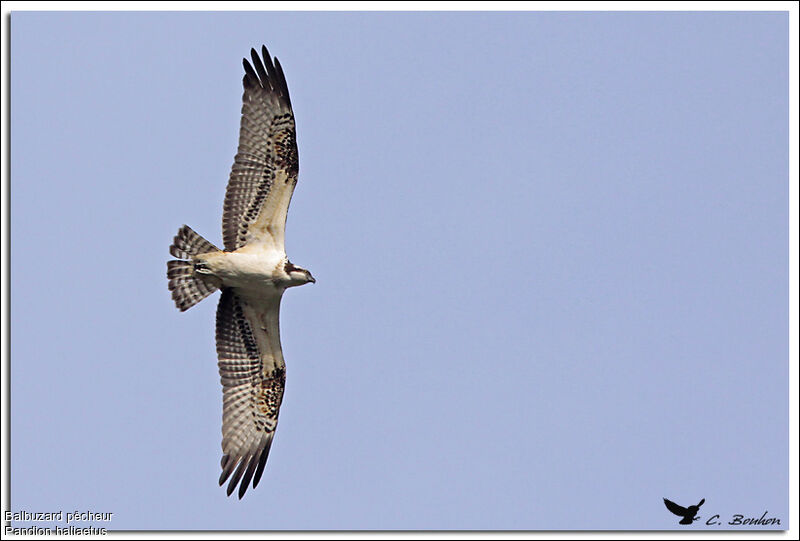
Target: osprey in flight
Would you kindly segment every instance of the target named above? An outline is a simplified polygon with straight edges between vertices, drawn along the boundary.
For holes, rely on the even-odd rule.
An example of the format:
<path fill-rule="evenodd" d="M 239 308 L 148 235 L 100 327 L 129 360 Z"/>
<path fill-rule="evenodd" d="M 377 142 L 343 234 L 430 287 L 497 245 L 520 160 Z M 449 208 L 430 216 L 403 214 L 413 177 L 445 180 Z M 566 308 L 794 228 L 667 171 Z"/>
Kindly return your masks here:
<path fill-rule="evenodd" d="M 231 494 L 239 483 L 239 499 L 243 496 L 252 479 L 254 489 L 262 476 L 276 427 L 285 384 L 285 365 L 279 337 L 279 310 L 282 295 L 287 288 L 315 281 L 310 272 L 291 263 L 285 254 L 284 234 L 288 208 L 298 177 L 298 159 L 294 118 L 285 77 L 277 58 L 273 62 L 266 48 L 262 46 L 263 63 L 255 50 L 251 49 L 252 65 L 244 58 L 243 101 L 238 151 L 235 157 L 226 191 L 222 223 L 224 250 L 219 249 L 185 225 L 177 233 L 169 253 L 178 259 L 167 262 L 168 286 L 177 307 L 185 311 L 218 289 L 221 293 L 216 318 L 216 344 L 223 394 L 222 452 L 220 486 L 230 477 L 227 494 Z"/>

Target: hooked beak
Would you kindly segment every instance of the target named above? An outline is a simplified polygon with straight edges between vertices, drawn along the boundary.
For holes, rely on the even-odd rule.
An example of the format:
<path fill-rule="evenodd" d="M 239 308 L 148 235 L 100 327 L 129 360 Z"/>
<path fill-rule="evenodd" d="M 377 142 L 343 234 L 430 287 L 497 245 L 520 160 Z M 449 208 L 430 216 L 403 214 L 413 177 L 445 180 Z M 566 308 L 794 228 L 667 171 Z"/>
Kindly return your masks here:
<path fill-rule="evenodd" d="M 309 282 L 312 283 L 316 283 L 316 281 L 314 277 L 313 276 L 309 276 Z"/>

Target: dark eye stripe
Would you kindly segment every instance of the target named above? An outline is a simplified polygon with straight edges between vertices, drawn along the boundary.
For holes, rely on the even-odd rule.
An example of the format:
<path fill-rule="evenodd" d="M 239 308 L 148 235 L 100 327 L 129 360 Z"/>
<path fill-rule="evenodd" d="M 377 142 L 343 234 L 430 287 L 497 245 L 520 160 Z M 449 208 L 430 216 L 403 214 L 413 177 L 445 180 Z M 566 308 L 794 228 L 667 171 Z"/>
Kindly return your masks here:
<path fill-rule="evenodd" d="M 291 263 L 292 262 L 287 261 L 284 266 L 284 269 L 287 274 L 291 273 L 293 271 L 297 271 L 299 267 L 297 267 Z"/>

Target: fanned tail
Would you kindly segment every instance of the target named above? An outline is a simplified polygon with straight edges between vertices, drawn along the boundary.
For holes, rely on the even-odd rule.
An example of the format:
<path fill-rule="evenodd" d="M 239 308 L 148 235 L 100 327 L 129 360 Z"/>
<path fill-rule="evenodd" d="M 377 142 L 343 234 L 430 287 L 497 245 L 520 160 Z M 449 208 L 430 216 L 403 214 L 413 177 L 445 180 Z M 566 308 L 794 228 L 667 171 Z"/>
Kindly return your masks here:
<path fill-rule="evenodd" d="M 195 273 L 195 264 L 192 256 L 218 251 L 216 247 L 185 224 L 178 232 L 169 250 L 171 255 L 181 260 L 171 260 L 167 262 L 167 270 L 168 286 L 177 307 L 181 311 L 187 310 L 217 290 L 218 286 L 203 276 Z"/>

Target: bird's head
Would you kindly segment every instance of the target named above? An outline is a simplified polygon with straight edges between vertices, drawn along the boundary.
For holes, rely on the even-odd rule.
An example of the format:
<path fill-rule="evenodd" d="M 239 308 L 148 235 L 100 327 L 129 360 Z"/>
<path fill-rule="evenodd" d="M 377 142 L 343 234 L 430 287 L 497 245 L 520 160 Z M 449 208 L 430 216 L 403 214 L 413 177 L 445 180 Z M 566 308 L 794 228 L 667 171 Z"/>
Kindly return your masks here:
<path fill-rule="evenodd" d="M 306 269 L 296 266 L 287 260 L 284 265 L 284 270 L 288 276 L 289 280 L 287 287 L 299 286 L 310 282 L 315 283 L 316 281 L 310 272 Z"/>

